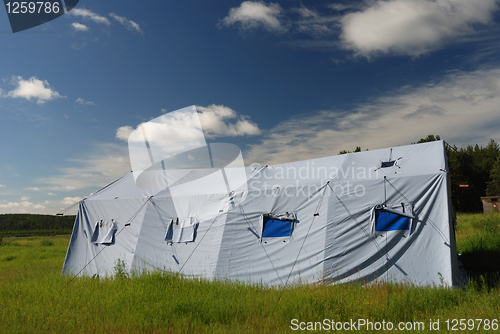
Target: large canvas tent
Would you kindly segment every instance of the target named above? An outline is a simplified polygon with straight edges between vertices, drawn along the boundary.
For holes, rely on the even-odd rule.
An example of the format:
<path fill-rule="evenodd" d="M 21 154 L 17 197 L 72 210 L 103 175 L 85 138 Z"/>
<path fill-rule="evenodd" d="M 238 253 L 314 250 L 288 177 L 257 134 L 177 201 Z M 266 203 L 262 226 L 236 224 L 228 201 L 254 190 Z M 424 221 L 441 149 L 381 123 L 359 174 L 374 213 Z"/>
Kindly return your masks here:
<path fill-rule="evenodd" d="M 460 274 L 457 263 L 454 230 L 455 219 L 450 199 L 449 181 L 444 141 L 432 142 L 328 157 L 278 165 L 240 168 L 228 166 L 209 170 L 189 170 L 182 173 L 187 181 L 170 184 L 159 190 L 144 189 L 138 186 L 131 172 L 81 201 L 63 268 L 63 274 L 112 276 L 117 261 L 122 259 L 128 272 L 164 270 L 210 279 L 226 279 L 280 286 L 301 282 L 306 283 L 322 282 L 333 283 L 352 281 L 369 282 L 377 281 L 408 282 L 418 285 L 459 285 Z"/>

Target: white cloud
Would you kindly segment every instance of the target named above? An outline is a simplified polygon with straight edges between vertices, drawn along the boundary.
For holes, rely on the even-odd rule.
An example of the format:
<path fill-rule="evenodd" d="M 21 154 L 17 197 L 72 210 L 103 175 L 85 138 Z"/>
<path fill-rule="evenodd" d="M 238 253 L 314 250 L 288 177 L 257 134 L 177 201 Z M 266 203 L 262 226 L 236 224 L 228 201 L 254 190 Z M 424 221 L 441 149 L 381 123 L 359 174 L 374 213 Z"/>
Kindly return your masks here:
<path fill-rule="evenodd" d="M 107 18 L 97 14 L 87 9 L 75 8 L 73 8 L 68 14 L 75 16 L 78 16 L 84 19 L 93 21 L 94 22 L 100 24 L 110 25 L 111 23 Z"/>
<path fill-rule="evenodd" d="M 65 197 L 60 203 L 68 206 L 76 203 L 81 201 L 83 199 L 80 197 Z"/>
<path fill-rule="evenodd" d="M 14 98 L 23 98 L 29 100 L 36 99 L 38 104 L 42 104 L 50 100 L 63 97 L 55 90 L 51 89 L 47 81 L 42 81 L 35 77 L 31 77 L 29 80 L 24 80 L 21 76 L 13 77 L 13 81 L 17 88 L 9 92 L 6 96 Z"/>
<path fill-rule="evenodd" d="M 31 198 L 28 196 L 22 196 L 21 199 L 21 201 L 27 201 Z"/>
<path fill-rule="evenodd" d="M 108 14 L 114 19 L 117 21 L 127 29 L 127 30 L 134 31 L 134 30 L 140 33 L 144 33 L 143 32 L 140 27 L 137 23 L 131 20 L 124 18 L 126 17 L 119 16 L 113 13 Z"/>
<path fill-rule="evenodd" d="M 213 105 L 206 107 L 196 106 L 197 110 L 201 112 L 199 116 L 202 127 L 206 134 L 210 136 L 229 136 L 233 137 L 237 136 L 256 135 L 262 133 L 257 124 L 250 121 L 247 116 L 237 114 L 237 112 L 228 107 L 221 105 Z M 227 123 L 226 120 L 237 119 L 236 123 Z"/>
<path fill-rule="evenodd" d="M 80 31 L 88 31 L 90 28 L 87 26 L 83 24 L 77 22 L 73 22 L 75 23 L 72 23 L 72 26 L 75 30 Z"/>
<path fill-rule="evenodd" d="M 1 184 L 0 183 L 0 188 L 5 187 L 7 187 L 5 185 Z"/>
<path fill-rule="evenodd" d="M 220 105 L 211 105 L 207 107 L 190 107 L 164 114 L 150 121 L 139 124 L 135 130 L 129 126 L 120 127 L 115 134 L 117 138 L 128 142 L 131 165 L 134 171 L 141 171 L 151 166 L 152 161 L 157 162 L 191 150 L 206 146 L 206 137 L 229 137 L 251 135 L 255 135 L 260 133 L 258 126 L 243 115 L 238 115 L 233 109 Z M 191 162 L 180 157 L 174 162 L 176 166 Z M 145 140 L 148 144 L 146 151 Z M 207 157 L 200 157 L 200 161 Z"/>
<path fill-rule="evenodd" d="M 0 210 L 1 208 L 4 213 L 19 213 L 34 212 L 38 210 L 43 209 L 46 207 L 40 204 L 35 204 L 26 200 L 21 200 L 21 202 L 9 202 L 2 204 L 0 204 Z"/>
<path fill-rule="evenodd" d="M 124 126 L 117 129 L 116 138 L 121 139 L 119 140 L 127 141 L 130 135 L 134 130 L 131 126 Z"/>
<path fill-rule="evenodd" d="M 87 101 L 81 98 L 78 98 L 75 102 L 80 104 L 83 105 L 90 105 L 95 106 L 95 103 L 91 102 L 92 101 Z"/>
<path fill-rule="evenodd" d="M 474 31 L 474 24 L 489 24 L 494 11 L 498 9 L 497 0 L 452 0 L 444 1 L 422 0 L 393 0 L 383 1 L 379 0 L 368 2 L 369 6 L 360 11 L 348 13 L 341 19 L 342 31 L 341 37 L 344 47 L 366 57 L 382 53 L 383 54 L 391 52 L 415 56 L 421 55 L 439 47 L 448 40 Z"/>
<path fill-rule="evenodd" d="M 40 188 L 36 187 L 30 187 L 28 188 L 27 189 L 27 190 L 34 191 L 40 191 Z"/>
<path fill-rule="evenodd" d="M 271 3 L 267 5 L 266 3 L 257 1 L 243 1 L 239 7 L 231 8 L 227 17 L 226 17 L 220 22 L 227 26 L 239 23 L 243 29 L 247 30 L 258 27 L 262 27 L 268 31 L 277 32 L 284 32 L 288 29 L 282 18 L 283 9 L 276 3 Z"/>
<path fill-rule="evenodd" d="M 252 146 L 244 155 L 247 166 L 253 163 L 270 164 L 288 162 L 338 154 L 342 150 L 352 150 L 359 145 L 364 149 L 374 149 L 409 144 L 431 134 L 439 135 L 450 143 L 460 147 L 472 143 L 486 145 L 490 138 L 500 142 L 500 68 L 468 72 L 457 72 L 450 74 L 439 82 L 413 87 L 407 86 L 348 111 L 320 111 L 306 116 L 294 118 L 281 123 L 269 131 L 260 143 Z"/>
<path fill-rule="evenodd" d="M 56 195 L 50 192 L 46 194 L 49 196 L 54 196 Z"/>
<path fill-rule="evenodd" d="M 199 111 L 198 116 L 203 130 L 207 136 L 215 137 L 230 136 L 230 137 L 252 135 L 258 135 L 261 131 L 258 125 L 249 120 L 249 116 L 240 115 L 235 111 L 228 107 L 221 105 L 211 105 L 207 107 L 197 106 L 195 108 Z M 195 119 L 190 119 L 190 114 L 181 118 L 177 118 L 169 114 L 163 116 L 170 116 L 167 122 L 148 123 L 148 142 L 153 142 L 158 138 L 164 139 L 165 133 L 172 133 L 172 137 L 182 138 L 186 143 L 196 139 L 200 136 L 195 128 L 197 123 Z M 117 129 L 116 138 L 127 141 L 130 135 L 135 129 L 130 126 L 124 126 Z M 236 123 L 228 123 L 229 120 L 236 120 Z M 163 142 L 161 146 L 166 145 Z"/>
<path fill-rule="evenodd" d="M 499 0 L 368 0 L 351 4 L 332 4 L 320 7 L 307 7 L 303 5 L 286 10 L 274 3 L 267 4 L 261 1 L 245 1 L 238 7 L 230 9 L 229 14 L 219 23 L 226 26 L 239 25 L 244 31 L 261 26 L 271 32 L 280 33 L 288 32 L 287 39 L 278 44 L 283 45 L 304 48 L 320 51 L 329 51 L 341 48 L 352 51 L 357 55 L 369 58 L 385 54 L 400 54 L 415 57 L 440 48 L 447 44 L 480 39 L 479 32 L 482 27 L 491 23 L 494 13 L 498 8 Z M 325 11 L 326 6 L 330 11 Z"/>
<path fill-rule="evenodd" d="M 66 191 L 73 190 L 76 188 L 73 186 L 54 186 L 49 188 L 52 190 L 57 191 Z"/>

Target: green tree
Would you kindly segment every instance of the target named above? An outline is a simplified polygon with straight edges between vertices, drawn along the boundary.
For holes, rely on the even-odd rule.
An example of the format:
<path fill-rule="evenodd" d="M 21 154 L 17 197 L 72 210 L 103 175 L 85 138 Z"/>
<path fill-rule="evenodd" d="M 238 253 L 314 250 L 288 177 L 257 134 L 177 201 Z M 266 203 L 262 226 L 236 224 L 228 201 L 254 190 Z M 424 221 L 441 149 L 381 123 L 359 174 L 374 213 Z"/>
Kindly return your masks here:
<path fill-rule="evenodd" d="M 339 155 L 350 153 L 352 153 L 361 152 L 362 150 L 360 146 L 357 146 L 353 152 L 349 151 L 343 150 L 339 152 Z"/>
<path fill-rule="evenodd" d="M 487 185 L 487 190 L 486 192 L 488 196 L 495 196 L 500 195 L 500 155 L 499 155 L 492 169 L 491 170 L 489 181 Z"/>
<path fill-rule="evenodd" d="M 435 135 L 429 135 L 425 138 L 421 138 L 417 143 L 424 143 L 428 142 L 437 141 L 441 140 L 441 139 L 439 135 L 433 136 Z"/>

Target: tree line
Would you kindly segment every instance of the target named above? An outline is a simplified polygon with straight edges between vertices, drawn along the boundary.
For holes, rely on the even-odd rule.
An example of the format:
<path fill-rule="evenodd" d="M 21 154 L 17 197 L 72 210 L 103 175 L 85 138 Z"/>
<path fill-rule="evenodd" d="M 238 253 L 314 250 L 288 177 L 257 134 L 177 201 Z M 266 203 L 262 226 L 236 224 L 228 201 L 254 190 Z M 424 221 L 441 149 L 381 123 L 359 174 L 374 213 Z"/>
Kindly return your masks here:
<path fill-rule="evenodd" d="M 446 144 L 446 151 L 448 162 L 448 166 L 451 183 L 452 201 L 456 211 L 461 212 L 482 212 L 483 209 L 480 197 L 487 196 L 500 196 L 500 147 L 492 138 L 489 143 L 484 147 L 477 145 L 469 145 L 464 148 L 459 148 L 454 145 Z M 416 143 L 422 143 L 441 140 L 440 135 L 429 135 L 421 139 Z M 362 152 L 361 147 L 358 146 L 353 152 Z M 342 150 L 339 154 L 351 153 L 350 151 Z"/>
<path fill-rule="evenodd" d="M 50 215 L 28 214 L 0 214 L 0 236 L 19 236 L 44 235 L 71 234 L 76 216 L 58 216 Z"/>

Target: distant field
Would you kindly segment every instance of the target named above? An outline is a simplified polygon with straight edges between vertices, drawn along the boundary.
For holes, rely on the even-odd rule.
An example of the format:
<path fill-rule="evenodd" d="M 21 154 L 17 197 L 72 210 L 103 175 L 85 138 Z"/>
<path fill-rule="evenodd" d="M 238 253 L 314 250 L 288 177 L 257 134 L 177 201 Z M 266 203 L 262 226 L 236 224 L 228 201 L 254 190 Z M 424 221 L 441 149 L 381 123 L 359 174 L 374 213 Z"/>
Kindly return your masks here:
<path fill-rule="evenodd" d="M 226 282 L 211 282 L 194 279 L 185 279 L 174 274 L 158 273 L 129 278 L 122 274 L 118 265 L 115 279 L 75 279 L 59 276 L 70 236 L 3 238 L 0 248 L 0 333 L 178 333 L 261 333 L 290 332 L 297 326 L 307 327 L 307 322 L 322 322 L 322 329 L 326 329 L 324 319 L 347 322 L 365 318 L 373 323 L 391 322 L 395 326 L 404 321 L 403 326 L 415 328 L 423 324 L 425 331 L 429 331 L 429 322 L 439 321 L 440 332 L 447 332 L 445 320 L 450 319 L 449 326 L 453 326 L 453 319 L 467 319 L 466 326 L 475 326 L 473 332 L 499 332 L 495 327 L 500 319 L 499 253 L 500 249 L 500 214 L 487 215 L 459 215 L 457 230 L 458 249 L 470 275 L 470 284 L 464 289 L 450 289 L 442 287 L 419 288 L 401 285 L 385 284 L 364 287 L 354 284 L 331 286 L 300 286 L 284 289 L 277 289 Z M 489 319 L 480 323 L 469 319 Z M 367 332 L 365 326 L 357 332 Z"/>

